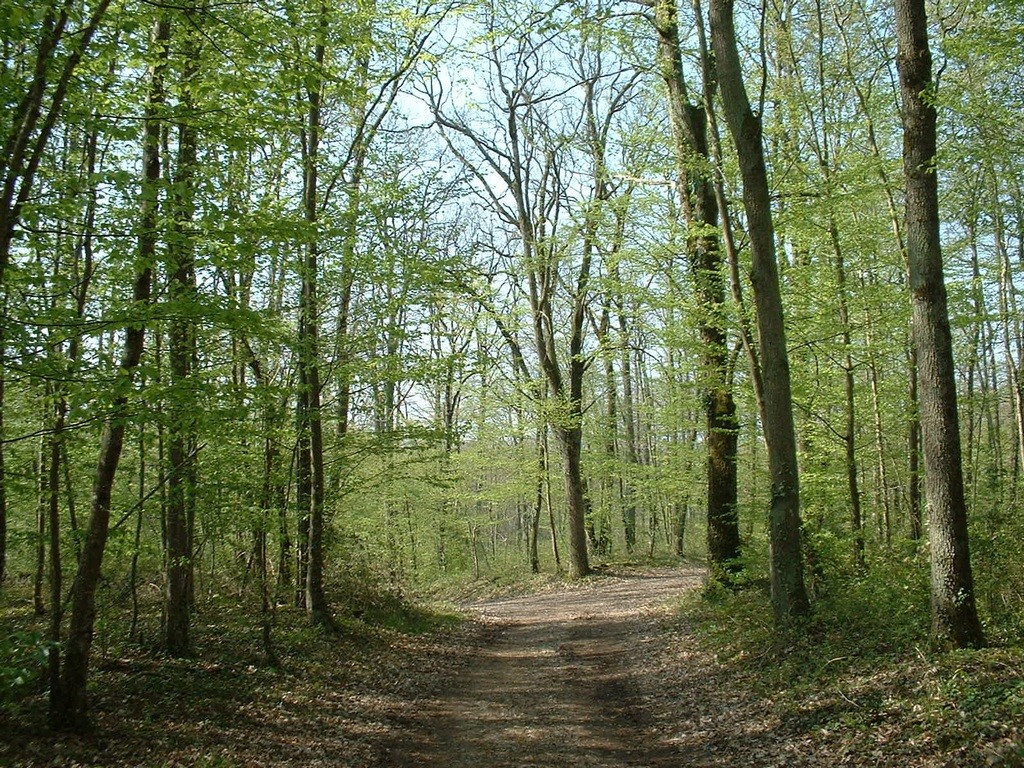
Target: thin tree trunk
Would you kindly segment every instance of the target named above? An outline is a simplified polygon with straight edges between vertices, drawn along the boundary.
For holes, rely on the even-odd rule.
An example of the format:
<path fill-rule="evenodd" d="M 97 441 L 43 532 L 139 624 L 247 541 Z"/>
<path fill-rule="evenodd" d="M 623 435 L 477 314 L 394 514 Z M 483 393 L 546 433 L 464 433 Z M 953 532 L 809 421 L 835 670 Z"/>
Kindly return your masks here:
<path fill-rule="evenodd" d="M 277 446 L 270 433 L 276 425 L 265 421 L 266 436 L 264 440 L 264 476 L 261 497 L 261 516 L 257 534 L 256 551 L 259 581 L 260 599 L 261 640 L 266 663 L 270 666 L 278 666 L 278 660 L 272 640 L 273 612 L 267 566 L 268 554 L 267 542 L 269 529 L 272 524 L 271 511 L 274 505 L 275 486 L 273 478 L 278 456 Z"/>
<path fill-rule="evenodd" d="M 542 465 L 541 469 L 543 473 L 545 497 L 545 504 L 548 515 L 548 519 L 551 536 L 552 553 L 557 572 L 561 572 L 562 567 L 557 535 L 557 526 L 552 497 L 549 442 L 548 437 L 548 425 L 543 425 L 542 450 Z"/>
<path fill-rule="evenodd" d="M 843 348 L 843 356 L 845 428 L 843 435 L 847 483 L 850 500 L 850 517 L 854 543 L 854 563 L 859 570 L 865 568 L 865 545 L 861 499 L 858 481 L 858 467 L 856 457 L 856 414 L 854 362 L 852 352 L 852 338 L 847 291 L 845 262 L 837 225 L 831 211 L 829 217 L 829 233 L 835 259 L 836 280 L 839 297 L 839 315 Z M 821 164 L 827 181 L 829 175 L 827 159 Z"/>
<path fill-rule="evenodd" d="M 52 433 L 49 440 L 49 462 L 47 484 L 50 561 L 49 580 L 51 606 L 48 639 L 56 647 L 60 645 L 63 613 L 63 590 L 60 537 L 60 493 L 61 449 L 63 444 L 66 415 L 66 409 L 63 397 L 57 397 L 53 387 L 49 386 L 51 397 L 56 399 L 53 405 L 55 411 Z M 48 656 L 50 687 L 49 704 L 52 709 L 62 700 L 60 674 L 61 658 L 59 653 L 51 652 Z"/>
<path fill-rule="evenodd" d="M 537 464 L 537 472 L 535 486 L 534 506 L 530 530 L 529 547 L 529 560 L 531 572 L 536 574 L 540 572 L 540 562 L 538 544 L 541 514 L 543 509 L 546 468 L 546 454 L 539 429 L 536 438 Z"/>
<path fill-rule="evenodd" d="M 721 244 L 728 273 L 730 292 L 739 315 L 738 328 L 741 343 L 748 360 L 749 369 L 759 414 L 764 422 L 764 386 L 760 358 L 753 339 L 747 306 L 743 296 L 738 248 L 735 241 L 732 219 L 724 186 L 722 173 L 723 161 L 720 133 L 718 126 L 714 95 L 717 87 L 713 57 L 708 45 L 703 22 L 703 8 L 700 0 L 691 0 L 694 16 L 700 23 L 695 24 L 702 75 L 702 100 L 705 113 L 706 135 L 710 139 L 709 158 L 714 171 L 710 177 L 720 224 Z"/>
<path fill-rule="evenodd" d="M 278 545 L 277 591 L 290 594 L 294 583 L 292 576 L 293 557 L 288 515 L 289 499 L 289 490 L 291 483 L 291 476 L 296 469 L 297 447 L 290 452 L 290 460 L 287 480 L 279 478 L 275 485 L 276 506 L 278 511 L 277 521 Z M 282 404 L 280 411 L 282 419 L 287 406 Z"/>
<path fill-rule="evenodd" d="M 71 595 L 71 616 L 64 652 L 60 699 L 50 704 L 50 722 L 60 729 L 80 729 L 88 726 L 87 687 L 89 664 L 96 612 L 95 599 L 108 535 L 113 485 L 122 452 L 132 381 L 143 352 L 145 332 L 144 320 L 139 319 L 125 329 L 125 340 L 114 390 L 116 395 L 101 435 L 98 460 L 91 501 L 89 524 Z M 157 57 L 149 73 L 149 93 L 144 122 L 143 160 L 143 179 L 140 198 L 139 257 L 134 278 L 132 298 L 135 307 L 141 311 L 149 302 L 156 250 L 158 187 L 160 180 L 160 110 L 164 100 L 163 75 L 166 65 L 166 45 L 169 38 L 169 28 L 165 19 L 159 19 L 154 28 L 153 47 Z"/>
<path fill-rule="evenodd" d="M 638 458 L 633 379 L 630 350 L 629 329 L 626 316 L 623 296 L 619 295 L 616 300 L 622 386 L 622 419 L 625 430 L 626 461 L 629 468 L 620 485 L 622 514 L 625 533 L 626 552 L 633 552 L 636 546 L 637 507 L 631 481 L 627 473 L 638 465 Z M 618 282 L 617 268 L 612 277 L 613 281 Z"/>
<path fill-rule="evenodd" d="M 305 245 L 300 304 L 299 345 L 299 376 L 309 440 L 309 470 L 310 494 L 305 607 L 314 624 L 329 627 L 334 626 L 324 587 L 324 548 L 325 480 L 320 377 L 317 286 L 319 267 L 319 236 L 316 232 L 319 200 L 318 179 L 319 150 L 321 137 L 323 73 L 326 51 L 325 42 L 328 21 L 326 4 L 321 4 L 319 38 L 314 49 L 314 62 L 317 74 L 312 87 L 307 90 L 308 109 L 303 151 L 304 171 L 303 205 L 305 218 L 311 228 L 311 238 Z"/>
<path fill-rule="evenodd" d="M 89 526 L 71 593 L 71 616 L 64 652 L 60 698 L 50 704 L 50 721 L 55 727 L 63 729 L 80 729 L 88 726 L 87 695 L 88 670 L 96 614 L 95 599 L 109 527 L 112 489 L 122 450 L 131 383 L 143 353 L 145 323 L 140 319 L 125 329 L 125 340 L 115 388 L 116 395 L 102 433 L 90 508 Z M 144 122 L 143 160 L 143 179 L 140 198 L 139 258 L 134 279 L 132 297 L 135 307 L 141 310 L 150 300 L 152 269 L 156 254 L 158 187 L 160 180 L 160 110 L 164 100 L 163 75 L 166 65 L 166 44 L 169 38 L 169 27 L 162 17 L 155 25 L 152 39 L 157 58 L 149 73 L 149 93 Z"/>
<path fill-rule="evenodd" d="M 994 217 L 994 228 L 996 255 L 999 260 L 1000 278 L 999 282 L 1000 312 L 1000 319 L 1002 326 L 1003 350 L 1010 393 L 1011 411 L 1015 428 L 1014 435 L 1014 467 L 1017 468 L 1013 478 L 1013 485 L 1016 486 L 1020 467 L 1024 465 L 1024 384 L 1021 379 L 1020 364 L 1022 358 L 1020 344 L 1019 315 L 1016 300 L 1017 290 L 1013 280 L 1013 271 L 1005 241 L 1005 229 L 1002 213 L 997 213 Z"/>
<path fill-rule="evenodd" d="M 49 474 L 45 438 L 40 438 L 35 459 L 35 468 L 37 480 L 35 555 L 35 568 L 33 582 L 33 600 L 34 612 L 36 616 L 43 616 L 46 612 L 44 593 L 45 571 L 46 560 L 47 500 L 48 495 L 46 490 Z"/>
<path fill-rule="evenodd" d="M 297 523 L 295 600 L 296 607 L 306 610 L 308 606 L 306 586 L 308 580 L 309 542 L 312 473 L 307 418 L 308 405 L 305 401 L 305 388 L 300 381 L 300 385 L 296 407 L 297 414 L 296 467 L 296 499 Z"/>
<path fill-rule="evenodd" d="M 865 120 L 866 135 L 873 156 L 876 160 L 876 170 L 885 194 L 894 238 L 902 254 L 907 254 L 907 244 L 893 186 L 890 182 L 886 166 L 887 162 L 879 146 L 875 131 L 875 121 L 871 113 L 868 95 L 854 71 L 852 56 L 855 49 L 848 38 L 844 25 L 845 17 L 837 9 L 834 18 L 845 45 L 845 69 Z M 922 532 L 921 516 L 920 429 L 917 377 L 918 373 L 917 354 L 915 343 L 911 338 L 908 349 L 908 396 L 907 431 L 908 483 L 907 487 L 908 503 L 909 538 L 915 541 L 921 538 Z"/>
<path fill-rule="evenodd" d="M 146 486 L 146 472 L 147 466 L 146 457 L 145 426 L 140 424 L 138 441 L 139 461 L 138 475 L 136 524 L 134 532 L 132 554 L 129 572 L 129 581 L 132 604 L 131 620 L 128 635 L 130 640 L 138 640 L 139 601 L 138 594 L 138 566 L 141 538 L 144 503 L 147 497 Z"/>
<path fill-rule="evenodd" d="M 602 356 L 604 363 L 605 391 L 604 456 L 607 467 L 602 478 L 602 488 L 604 499 L 601 513 L 604 518 L 611 519 L 614 508 L 621 505 L 622 497 L 616 492 L 619 485 L 615 479 L 618 463 L 618 428 L 617 383 L 609 336 L 610 318 L 609 307 L 611 300 L 610 295 L 603 311 L 597 335 L 602 346 Z M 632 517 L 632 532 L 626 514 L 623 509 L 623 520 L 625 524 L 625 539 L 627 551 L 630 551 L 635 543 L 635 508 Z M 610 554 L 611 548 L 610 536 L 603 539 L 595 534 L 595 550 L 604 555 Z M 619 504 L 614 503 L 617 497 Z"/>
<path fill-rule="evenodd" d="M 196 404 L 191 394 L 192 361 L 194 353 L 195 334 L 192 303 L 196 292 L 192 235 L 197 155 L 197 129 L 190 122 L 194 117 L 190 82 L 198 70 L 198 47 L 192 39 L 194 32 L 188 29 L 185 33 L 186 60 L 182 78 L 184 85 L 180 99 L 184 117 L 177 127 L 178 137 L 177 161 L 171 198 L 174 214 L 173 235 L 168 248 L 169 297 L 172 304 L 168 351 L 170 382 L 174 397 L 168 408 L 168 498 L 166 510 L 166 585 L 163 648 L 170 656 L 181 657 L 192 653 L 190 632 L 192 595 L 193 541 L 189 511 L 194 493 L 191 449 L 194 443 Z"/>
<path fill-rule="evenodd" d="M 866 342 L 869 357 L 868 364 L 872 403 L 873 428 L 875 441 L 876 461 L 879 490 L 878 496 L 881 504 L 884 522 L 884 539 L 887 546 L 891 543 L 891 522 L 892 516 L 888 472 L 886 468 L 884 436 L 880 386 L 875 349 L 873 326 L 870 312 L 865 312 Z"/>

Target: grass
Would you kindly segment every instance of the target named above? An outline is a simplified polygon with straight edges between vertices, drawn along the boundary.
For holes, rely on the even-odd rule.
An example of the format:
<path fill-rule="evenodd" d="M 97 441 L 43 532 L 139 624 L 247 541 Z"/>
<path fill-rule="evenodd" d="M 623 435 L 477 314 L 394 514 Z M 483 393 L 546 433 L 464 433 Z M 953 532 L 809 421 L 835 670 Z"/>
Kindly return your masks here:
<path fill-rule="evenodd" d="M 737 685 L 746 686 L 769 702 L 787 727 L 810 741 L 809 747 L 856 765 L 927 765 L 967 767 L 1024 766 L 1024 638 L 1002 626 L 988 627 L 993 644 L 986 649 L 945 652 L 930 647 L 927 585 L 918 562 L 897 560 L 875 564 L 868 574 L 837 579 L 816 599 L 813 617 L 804 624 L 780 632 L 772 625 L 769 595 L 762 589 L 749 589 L 734 593 L 714 588 L 689 600 L 682 611 L 703 650 L 714 653 Z"/>

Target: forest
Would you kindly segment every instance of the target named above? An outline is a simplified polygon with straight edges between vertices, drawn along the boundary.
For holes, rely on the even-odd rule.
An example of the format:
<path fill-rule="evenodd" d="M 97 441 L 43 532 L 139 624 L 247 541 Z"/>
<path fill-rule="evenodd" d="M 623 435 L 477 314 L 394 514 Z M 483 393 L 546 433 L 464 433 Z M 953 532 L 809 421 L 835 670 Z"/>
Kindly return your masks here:
<path fill-rule="evenodd" d="M 749 683 L 795 691 L 840 687 L 832 676 L 912 662 L 931 686 L 928 728 L 962 719 L 916 763 L 882 750 L 888 765 L 1024 765 L 1024 295 L 1024 7 L 1020 0 L 690 0 L 180 0 L 8 0 L 0 9 L 0 716 L 12 733 L 93 733 L 116 695 L 150 674 L 182 687 L 186 666 L 274 670 L 377 648 L 365 664 L 442 664 L 429 642 L 485 643 L 444 606 L 503 590 L 596 589 L 637 568 L 703 568 L 702 584 L 681 589 L 661 643 L 694 643 Z M 844 709 L 818 731 L 874 729 Z M 257 765 L 202 755 L 152 765 Z M 12 739 L 0 758 L 52 765 L 53 754 L 19 754 Z"/>

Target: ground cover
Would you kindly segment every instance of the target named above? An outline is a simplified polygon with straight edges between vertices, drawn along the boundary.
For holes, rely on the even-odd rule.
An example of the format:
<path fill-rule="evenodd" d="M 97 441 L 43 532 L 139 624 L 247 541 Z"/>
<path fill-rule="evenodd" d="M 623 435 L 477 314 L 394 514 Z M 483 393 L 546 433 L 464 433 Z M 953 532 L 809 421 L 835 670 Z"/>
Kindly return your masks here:
<path fill-rule="evenodd" d="M 79 736 L 51 734 L 45 727 L 45 691 L 37 683 L 6 699 L 0 717 L 0 766 L 233 767 L 247 766 L 426 766 L 559 766 L 680 768 L 796 766 L 1005 767 L 1024 765 L 1024 659 L 1019 648 L 1002 641 L 987 650 L 947 653 L 917 643 L 913 632 L 877 632 L 877 609 L 858 609 L 858 599 L 884 599 L 857 591 L 839 600 L 820 599 L 813 622 L 781 635 L 768 624 L 767 596 L 754 587 L 735 594 L 706 591 L 699 567 L 607 569 L 579 584 L 547 578 L 534 585 L 478 582 L 462 593 L 459 607 L 414 608 L 395 597 L 371 602 L 343 621 L 337 635 L 310 629 L 297 611 L 279 607 L 274 623 L 279 667 L 267 666 L 250 612 L 236 600 L 222 599 L 202 610 L 196 625 L 196 657 L 170 661 L 142 642 L 127 643 L 106 626 L 98 637 L 94 701 L 96 732 Z M 33 628 L 29 601 L 5 614 L 27 632 Z"/>

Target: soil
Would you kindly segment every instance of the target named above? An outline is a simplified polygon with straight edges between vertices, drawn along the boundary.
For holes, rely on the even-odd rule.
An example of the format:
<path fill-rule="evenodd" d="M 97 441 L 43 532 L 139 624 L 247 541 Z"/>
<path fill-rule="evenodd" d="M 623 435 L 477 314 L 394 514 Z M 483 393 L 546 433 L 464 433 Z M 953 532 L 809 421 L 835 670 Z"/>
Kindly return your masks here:
<path fill-rule="evenodd" d="M 484 602 L 467 607 L 488 629 L 486 643 L 469 659 L 465 667 L 430 696 L 421 699 L 399 716 L 401 728 L 386 751 L 385 766 L 511 767 L 568 765 L 603 768 L 680 766 L 680 748 L 656 719 L 640 672 L 645 646 L 657 640 L 659 619 L 676 598 L 701 584 L 702 571 L 669 569 L 619 576 L 605 576 L 574 589 Z"/>

